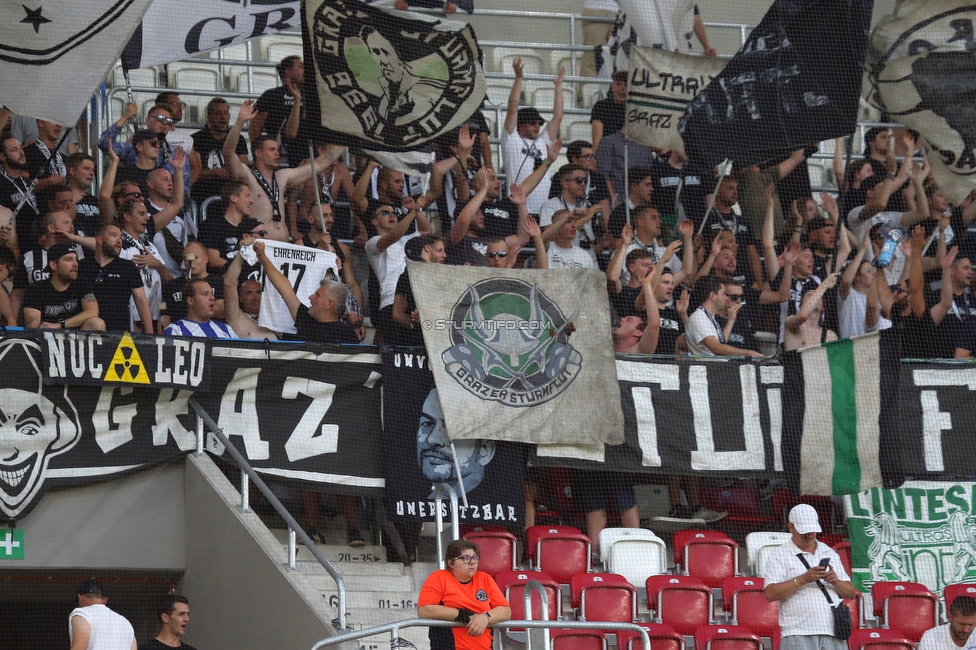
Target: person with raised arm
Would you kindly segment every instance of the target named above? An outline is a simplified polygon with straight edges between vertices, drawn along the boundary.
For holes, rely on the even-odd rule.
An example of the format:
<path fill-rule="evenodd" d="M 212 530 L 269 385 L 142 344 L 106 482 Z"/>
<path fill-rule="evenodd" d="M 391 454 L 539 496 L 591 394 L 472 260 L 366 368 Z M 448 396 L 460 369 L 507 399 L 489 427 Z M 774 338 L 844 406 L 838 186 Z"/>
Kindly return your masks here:
<path fill-rule="evenodd" d="M 789 351 L 837 339 L 836 333 L 831 330 L 824 331 L 825 325 L 821 322 L 824 311 L 822 299 L 826 293 L 837 285 L 838 274 L 832 273 L 816 288 L 808 288 L 802 293 L 799 312 L 786 318 L 784 340 L 784 350 Z"/>

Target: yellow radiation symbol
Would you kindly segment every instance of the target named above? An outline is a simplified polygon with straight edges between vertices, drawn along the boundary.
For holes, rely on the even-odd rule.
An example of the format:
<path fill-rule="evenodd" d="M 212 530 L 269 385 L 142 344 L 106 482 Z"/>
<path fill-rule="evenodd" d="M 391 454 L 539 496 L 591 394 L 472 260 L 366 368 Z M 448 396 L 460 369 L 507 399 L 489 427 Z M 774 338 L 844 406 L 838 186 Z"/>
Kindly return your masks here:
<path fill-rule="evenodd" d="M 132 338 L 129 333 L 125 333 L 122 338 L 114 354 L 105 377 L 105 381 L 112 382 L 147 384 L 151 383 L 148 373 Z"/>

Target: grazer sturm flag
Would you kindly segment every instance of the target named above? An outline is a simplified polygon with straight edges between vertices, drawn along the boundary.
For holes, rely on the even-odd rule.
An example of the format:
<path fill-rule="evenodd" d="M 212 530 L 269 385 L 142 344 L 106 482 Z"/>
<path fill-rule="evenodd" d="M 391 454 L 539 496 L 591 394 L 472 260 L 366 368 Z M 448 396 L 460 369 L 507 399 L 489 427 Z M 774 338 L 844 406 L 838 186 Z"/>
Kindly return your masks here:
<path fill-rule="evenodd" d="M 932 0 L 924 2 L 899 2 L 894 15 L 878 25 L 872 34 L 866 64 L 865 87 L 867 102 L 890 115 L 891 119 L 919 132 L 928 146 L 932 175 L 941 189 L 953 203 L 961 203 L 976 186 L 976 108 L 972 99 L 976 86 L 976 46 L 972 26 L 976 13 L 976 6 L 969 0 Z"/>
<path fill-rule="evenodd" d="M 118 59 L 124 45 L 139 23 L 151 0 L 92 0 L 69 2 L 23 3 L 18 0 L 0 0 L 0 94 L 3 98 L 3 104 L 14 112 L 72 126 L 76 123 L 95 90 Z"/>
<path fill-rule="evenodd" d="M 625 436 L 613 347 L 609 329 L 610 319 L 605 277 L 594 269 L 514 270 L 409 262 L 407 267 L 424 334 L 424 339 L 450 439 L 487 439 L 540 444 L 581 445 L 597 443 L 622 444 Z"/>
<path fill-rule="evenodd" d="M 810 495 L 835 495 L 852 494 L 876 487 L 893 487 L 902 483 L 897 435 L 899 366 L 897 334 L 887 330 L 808 347 L 785 355 L 783 451 L 785 469 L 795 491 L 798 473 L 798 493 Z"/>
<path fill-rule="evenodd" d="M 688 105 L 726 66 L 727 60 L 672 52 L 667 50 L 633 46 L 631 50 L 626 113 L 626 133 L 628 138 L 654 148 L 682 151 L 686 148 L 678 130 L 678 122 Z"/>
<path fill-rule="evenodd" d="M 770 159 L 784 150 L 795 150 L 811 144 L 853 133 L 856 127 L 862 78 L 873 0 L 775 0 L 762 20 L 724 70 L 688 106 L 679 127 L 691 160 L 710 167 L 726 159 L 747 165 Z"/>
<path fill-rule="evenodd" d="M 122 54 L 122 62 L 127 70 L 172 62 L 299 26 L 300 18 L 300 0 L 262 0 L 258 2 L 235 0 L 195 0 L 188 2 L 177 0 L 154 0 Z"/>
<path fill-rule="evenodd" d="M 386 11 L 355 0 L 305 0 L 302 11 L 305 70 L 305 107 L 307 123 L 322 127 L 324 140 L 380 151 L 409 151 L 421 148 L 462 124 L 482 105 L 486 90 L 480 50 L 471 25 L 408 12 Z"/>

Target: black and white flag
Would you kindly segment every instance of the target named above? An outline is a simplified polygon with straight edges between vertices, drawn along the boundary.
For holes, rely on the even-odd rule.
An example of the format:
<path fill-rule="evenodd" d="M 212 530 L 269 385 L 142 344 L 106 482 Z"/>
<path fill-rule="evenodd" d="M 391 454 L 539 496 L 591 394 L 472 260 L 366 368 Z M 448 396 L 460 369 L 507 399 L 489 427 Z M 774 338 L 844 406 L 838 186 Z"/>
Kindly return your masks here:
<path fill-rule="evenodd" d="M 247 0 L 195 0 L 189 3 L 178 0 L 154 0 L 138 28 L 126 46 L 122 56 L 123 65 L 129 70 L 177 61 L 199 54 L 299 26 L 300 14 L 300 0 L 247 2 Z"/>
<path fill-rule="evenodd" d="M 33 3 L 24 4 L 18 0 L 0 0 L 0 93 L 4 105 L 16 113 L 30 115 L 67 125 L 75 124 L 95 90 L 118 59 L 124 45 L 139 23 L 152 0 L 87 0 L 83 2 Z"/>
<path fill-rule="evenodd" d="M 323 139 L 381 151 L 408 151 L 418 149 L 464 123 L 481 105 L 485 97 L 486 87 L 477 40 L 470 25 L 407 12 L 385 11 L 354 0 L 305 0 L 302 10 L 305 70 L 305 108 L 307 121 L 324 129 Z"/>
<path fill-rule="evenodd" d="M 853 133 L 856 127 L 863 65 L 867 44 L 873 0 L 775 0 L 762 20 L 723 71 L 689 104 L 678 127 L 690 157 L 709 167 L 728 159 L 747 165 L 773 158 L 780 153 Z"/>

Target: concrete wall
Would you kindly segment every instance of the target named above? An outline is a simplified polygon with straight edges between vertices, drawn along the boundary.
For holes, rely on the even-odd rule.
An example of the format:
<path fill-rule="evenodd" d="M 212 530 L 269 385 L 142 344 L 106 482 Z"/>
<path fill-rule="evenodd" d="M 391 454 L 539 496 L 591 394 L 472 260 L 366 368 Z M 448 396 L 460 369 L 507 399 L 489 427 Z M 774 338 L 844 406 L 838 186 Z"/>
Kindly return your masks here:
<path fill-rule="evenodd" d="M 186 566 L 185 545 L 183 464 L 164 466 L 128 477 L 97 485 L 54 491 L 45 495 L 35 509 L 17 526 L 24 531 L 25 560 L 0 560 L 0 570 L 71 568 L 104 569 L 181 570 Z"/>
<path fill-rule="evenodd" d="M 190 455 L 186 463 L 186 549 L 187 565 L 180 591 L 190 600 L 192 621 L 185 639 L 191 645 L 209 650 L 308 649 L 317 641 L 334 633 L 315 612 L 313 603 L 304 599 L 294 586 L 309 594 L 315 594 L 316 590 L 303 575 L 290 573 L 285 566 L 286 553 L 254 513 L 244 514 L 238 508 L 240 496 L 210 458 Z"/>

